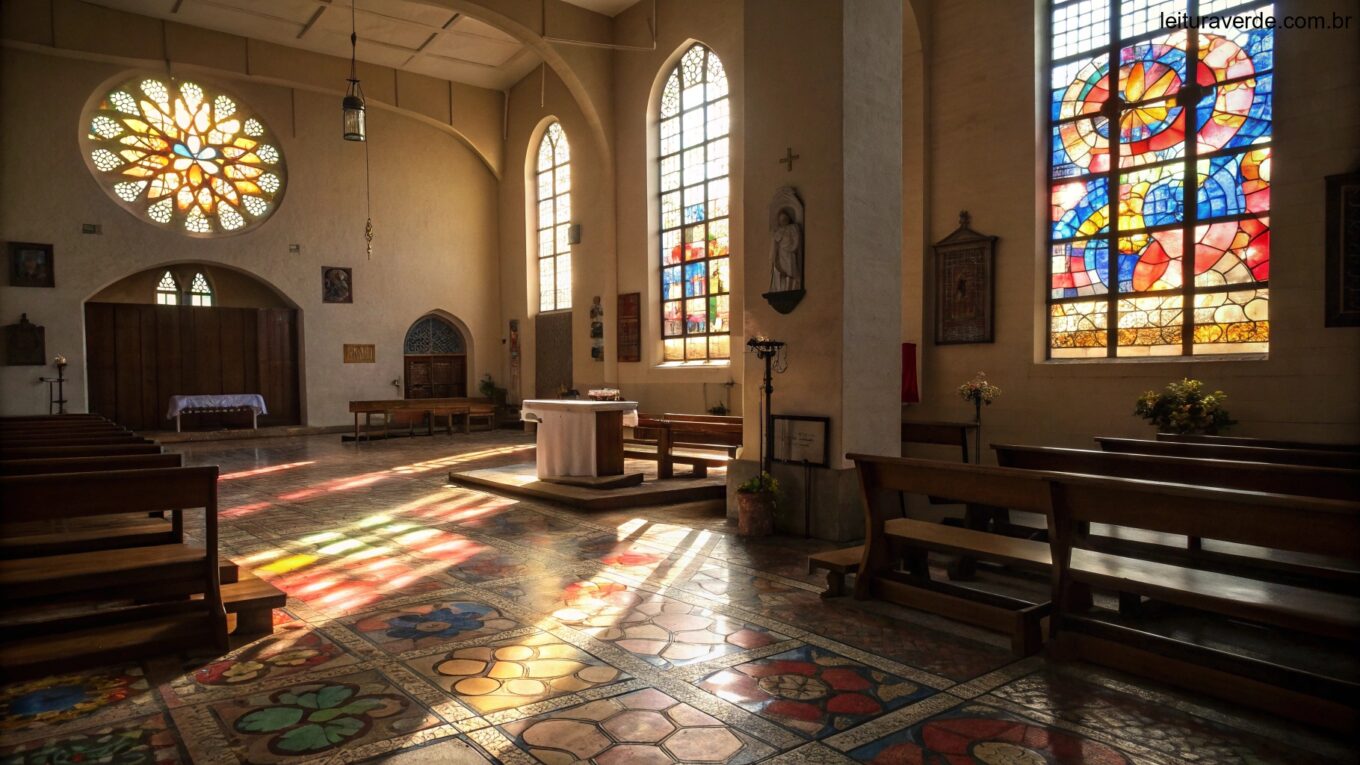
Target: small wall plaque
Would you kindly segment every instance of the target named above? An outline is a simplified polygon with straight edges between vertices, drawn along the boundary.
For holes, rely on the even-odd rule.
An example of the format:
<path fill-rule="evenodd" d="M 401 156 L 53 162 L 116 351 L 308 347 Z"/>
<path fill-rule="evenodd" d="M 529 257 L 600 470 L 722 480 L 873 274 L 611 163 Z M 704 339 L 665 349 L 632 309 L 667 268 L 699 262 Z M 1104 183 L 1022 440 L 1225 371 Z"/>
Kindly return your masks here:
<path fill-rule="evenodd" d="M 9 366 L 41 366 L 47 364 L 45 348 L 45 327 L 35 325 L 28 320 L 26 314 L 22 314 L 18 323 L 4 327 L 4 365 Z"/>
<path fill-rule="evenodd" d="M 55 287 L 53 245 L 21 242 L 8 242 L 9 268 L 9 285 L 15 287 L 27 287 L 50 288 Z"/>
<path fill-rule="evenodd" d="M 376 352 L 374 344 L 344 344 L 343 349 L 343 360 L 345 364 L 354 363 L 376 363 Z"/>
<path fill-rule="evenodd" d="M 993 342 L 994 332 L 993 311 L 994 303 L 993 268 L 997 237 L 980 234 L 970 228 L 971 216 L 965 211 L 960 213 L 958 229 L 935 245 L 935 341 L 937 345 Z"/>
<path fill-rule="evenodd" d="M 617 353 L 619 362 L 641 362 L 641 306 L 640 293 L 635 292 L 618 295 L 617 302 Z"/>

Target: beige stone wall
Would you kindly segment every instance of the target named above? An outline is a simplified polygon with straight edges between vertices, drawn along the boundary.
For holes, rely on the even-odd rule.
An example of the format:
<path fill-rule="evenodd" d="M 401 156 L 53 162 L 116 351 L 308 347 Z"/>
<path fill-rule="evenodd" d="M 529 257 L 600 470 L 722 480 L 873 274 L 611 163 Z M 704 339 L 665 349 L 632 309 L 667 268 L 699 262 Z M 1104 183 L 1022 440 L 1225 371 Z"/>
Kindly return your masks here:
<path fill-rule="evenodd" d="M 966 420 L 972 414 L 953 389 L 980 370 L 1004 390 L 1002 398 L 985 412 L 986 441 L 1083 446 L 1094 435 L 1147 436 L 1150 428 L 1131 415 L 1136 395 L 1187 375 L 1227 391 L 1240 434 L 1312 439 L 1357 439 L 1360 428 L 1360 328 L 1323 328 L 1324 240 L 1324 177 L 1360 167 L 1360 28 L 1354 20 L 1349 31 L 1278 31 L 1277 36 L 1272 208 L 1271 352 L 1266 360 L 1068 363 L 1044 361 L 1044 170 L 1046 139 L 1037 128 L 1042 100 L 1037 76 L 1029 75 L 1038 56 L 1034 31 L 1042 3 L 963 0 L 927 3 L 914 0 L 924 37 L 928 121 L 915 132 L 907 127 L 908 158 L 913 140 L 925 140 L 928 241 L 939 240 L 955 228 L 958 210 L 968 209 L 978 230 L 1001 237 L 997 255 L 996 343 L 988 345 L 933 347 L 930 249 L 919 248 L 909 221 L 904 236 L 904 280 L 922 272 L 923 282 L 904 285 L 904 295 L 920 289 L 925 299 L 904 307 L 904 340 L 923 342 L 922 405 L 908 408 L 909 418 Z M 1360 21 L 1360 1 L 1338 0 L 1322 3 L 1283 0 L 1276 4 L 1277 14 L 1314 12 L 1321 5 Z"/>
<path fill-rule="evenodd" d="M 90 297 L 89 302 L 146 304 L 155 302 L 157 288 L 164 273 L 169 270 L 177 280 L 181 293 L 188 290 L 196 273 L 202 273 L 210 284 L 214 306 L 236 308 L 286 308 L 293 307 L 280 295 L 267 285 L 247 274 L 227 267 L 197 263 L 176 263 L 168 266 L 148 269 L 129 276 L 106 287 Z"/>

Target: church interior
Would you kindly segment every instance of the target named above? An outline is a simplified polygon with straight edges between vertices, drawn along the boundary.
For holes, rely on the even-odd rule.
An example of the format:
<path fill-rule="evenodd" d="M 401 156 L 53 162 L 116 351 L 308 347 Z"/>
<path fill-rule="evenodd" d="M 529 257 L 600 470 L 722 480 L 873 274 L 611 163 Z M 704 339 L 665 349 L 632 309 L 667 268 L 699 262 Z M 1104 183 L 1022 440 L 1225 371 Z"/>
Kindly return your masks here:
<path fill-rule="evenodd" d="M 0 5 L 0 326 L 0 765 L 228 763 L 875 763 L 879 765 L 1295 765 L 1360 760 L 1360 0 L 7 0 Z"/>

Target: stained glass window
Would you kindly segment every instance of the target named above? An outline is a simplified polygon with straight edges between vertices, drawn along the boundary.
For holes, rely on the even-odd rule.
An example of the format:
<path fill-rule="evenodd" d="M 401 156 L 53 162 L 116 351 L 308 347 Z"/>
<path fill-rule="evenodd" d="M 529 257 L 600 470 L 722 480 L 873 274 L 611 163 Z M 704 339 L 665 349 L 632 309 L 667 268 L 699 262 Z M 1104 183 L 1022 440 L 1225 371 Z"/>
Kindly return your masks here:
<path fill-rule="evenodd" d="M 198 237 L 244 232 L 266 220 L 274 212 L 286 186 L 286 174 L 279 144 L 261 118 L 236 99 L 200 83 L 161 76 L 131 78 L 107 92 L 85 116 L 83 149 L 94 176 L 117 203 L 153 224 Z"/>
<path fill-rule="evenodd" d="M 156 303 L 160 305 L 179 305 L 179 286 L 171 272 L 167 270 L 160 279 L 156 289 Z"/>
<path fill-rule="evenodd" d="M 730 294 L 732 268 L 730 254 L 730 111 L 726 73 L 718 57 L 700 43 L 689 48 L 667 78 L 661 97 L 659 120 L 660 244 L 663 360 L 669 362 L 725 360 L 730 357 Z"/>
<path fill-rule="evenodd" d="M 203 273 L 199 272 L 194 274 L 189 293 L 190 305 L 209 307 L 213 305 L 213 295 L 212 290 Z"/>
<path fill-rule="evenodd" d="M 546 129 L 539 145 L 536 166 L 537 174 L 538 268 L 540 311 L 564 310 L 571 308 L 571 258 L 568 232 L 571 219 L 571 176 L 569 143 L 559 122 L 554 121 Z"/>
<path fill-rule="evenodd" d="M 461 334 L 452 324 L 436 316 L 426 316 L 411 326 L 404 340 L 403 353 L 409 355 L 442 355 L 466 353 L 466 347 Z"/>
<path fill-rule="evenodd" d="M 1264 23 L 1274 12 L 1272 3 L 1242 0 L 1052 0 L 1050 58 L 1050 229 L 1049 354 L 1051 358 L 1129 357 L 1266 352 L 1269 338 L 1269 224 L 1274 32 Z M 1217 28 L 1202 24 L 1188 30 L 1181 15 L 1195 12 L 1234 19 Z"/>

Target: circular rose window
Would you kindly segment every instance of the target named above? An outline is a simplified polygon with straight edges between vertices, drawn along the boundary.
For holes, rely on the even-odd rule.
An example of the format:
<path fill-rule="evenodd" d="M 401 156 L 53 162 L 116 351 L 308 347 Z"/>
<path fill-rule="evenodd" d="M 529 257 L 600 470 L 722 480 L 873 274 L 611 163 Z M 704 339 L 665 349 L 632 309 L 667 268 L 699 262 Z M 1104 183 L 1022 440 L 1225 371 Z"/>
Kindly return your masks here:
<path fill-rule="evenodd" d="M 275 211 L 287 183 L 282 152 L 267 125 L 238 99 L 198 82 L 162 76 L 140 76 L 129 79 L 103 94 L 85 114 L 82 130 L 82 150 L 94 176 L 111 197 L 135 215 L 158 226 L 201 237 L 243 232 L 260 224 Z"/>

